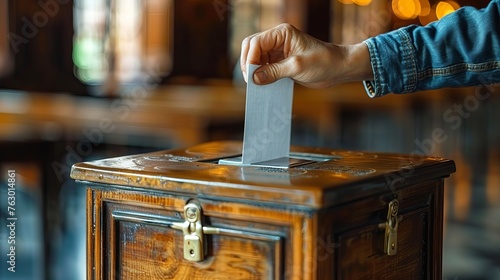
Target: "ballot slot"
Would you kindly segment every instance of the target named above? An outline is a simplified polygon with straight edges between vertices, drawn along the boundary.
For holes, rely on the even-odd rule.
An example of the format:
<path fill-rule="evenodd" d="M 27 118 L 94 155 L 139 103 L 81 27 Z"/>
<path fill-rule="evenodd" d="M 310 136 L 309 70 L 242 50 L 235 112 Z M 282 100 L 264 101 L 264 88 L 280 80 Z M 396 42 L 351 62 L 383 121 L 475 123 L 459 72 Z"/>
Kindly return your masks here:
<path fill-rule="evenodd" d="M 242 163 L 242 156 L 219 159 L 218 164 L 223 165 L 250 166 L 286 169 L 295 167 L 305 165 L 333 160 L 340 158 L 337 156 L 324 155 L 320 154 L 304 153 L 296 152 L 298 153 L 291 152 L 289 157 L 282 157 L 270 160 L 259 162 L 247 164 L 248 163 Z"/>

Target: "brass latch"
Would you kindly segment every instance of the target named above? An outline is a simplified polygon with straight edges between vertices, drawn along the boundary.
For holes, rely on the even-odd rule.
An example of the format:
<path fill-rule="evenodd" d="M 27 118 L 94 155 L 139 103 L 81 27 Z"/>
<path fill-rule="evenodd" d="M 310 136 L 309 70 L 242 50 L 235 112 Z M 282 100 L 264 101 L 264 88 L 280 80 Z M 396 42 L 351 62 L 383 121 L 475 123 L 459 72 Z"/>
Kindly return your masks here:
<path fill-rule="evenodd" d="M 388 205 L 387 219 L 385 223 L 379 224 L 380 228 L 385 228 L 384 245 L 384 253 L 390 256 L 397 254 L 397 235 L 399 223 L 403 217 L 401 216 L 398 217 L 399 203 L 397 199 L 393 199 Z"/>
<path fill-rule="evenodd" d="M 176 222 L 172 224 L 172 228 L 182 230 L 184 235 L 184 259 L 191 261 L 201 261 L 204 259 L 205 249 L 205 241 L 204 234 L 218 234 L 220 230 L 218 228 L 203 226 L 202 224 L 203 218 L 200 204 L 193 202 L 189 202 L 184 208 L 185 222 L 181 223 Z"/>

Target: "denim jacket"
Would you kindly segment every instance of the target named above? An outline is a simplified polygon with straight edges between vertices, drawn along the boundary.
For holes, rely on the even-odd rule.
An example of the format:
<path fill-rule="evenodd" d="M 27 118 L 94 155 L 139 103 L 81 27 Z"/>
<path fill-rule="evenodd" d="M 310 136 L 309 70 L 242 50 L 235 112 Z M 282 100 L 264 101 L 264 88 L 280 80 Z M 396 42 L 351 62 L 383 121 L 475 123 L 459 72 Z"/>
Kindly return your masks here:
<path fill-rule="evenodd" d="M 495 84 L 500 82 L 500 0 L 494 0 L 485 8 L 480 10 L 470 7 L 464 7 L 444 17 L 440 20 L 424 26 L 411 25 L 365 40 L 369 50 L 374 77 L 374 81 L 363 81 L 369 97 L 378 97 L 391 92 L 396 93 L 408 93 L 423 90 L 447 87 L 454 87 Z"/>

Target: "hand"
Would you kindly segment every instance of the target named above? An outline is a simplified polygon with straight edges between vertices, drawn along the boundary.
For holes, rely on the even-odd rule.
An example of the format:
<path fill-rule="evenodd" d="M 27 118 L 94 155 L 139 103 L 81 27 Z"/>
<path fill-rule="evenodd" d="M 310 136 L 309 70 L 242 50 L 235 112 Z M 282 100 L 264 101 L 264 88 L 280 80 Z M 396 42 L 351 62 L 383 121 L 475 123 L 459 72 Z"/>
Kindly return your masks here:
<path fill-rule="evenodd" d="M 263 65 L 255 71 L 253 79 L 256 84 L 266 84 L 271 83 L 281 78 L 288 77 L 305 86 L 315 88 L 325 88 L 349 81 L 368 79 L 373 77 L 367 46 L 363 43 L 349 46 L 343 46 L 321 41 L 297 29 L 289 24 L 282 24 L 269 30 L 249 36 L 243 40 L 240 61 L 240 66 L 246 82 L 247 77 L 246 70 L 247 64 Z"/>

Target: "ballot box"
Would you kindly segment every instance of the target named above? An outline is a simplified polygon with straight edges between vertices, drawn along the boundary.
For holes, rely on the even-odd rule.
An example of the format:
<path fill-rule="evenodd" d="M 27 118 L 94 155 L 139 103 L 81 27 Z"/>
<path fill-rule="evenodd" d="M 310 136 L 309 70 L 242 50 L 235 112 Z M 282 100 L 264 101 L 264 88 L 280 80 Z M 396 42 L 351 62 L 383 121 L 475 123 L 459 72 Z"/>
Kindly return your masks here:
<path fill-rule="evenodd" d="M 235 141 L 220 141 L 206 143 L 191 147 L 77 163 L 72 167 L 71 177 L 87 190 L 87 279 L 378 279 L 441 279 L 443 219 L 443 181 L 456 169 L 453 161 L 437 157 L 346 151 L 323 148 L 292 147 L 288 166 L 275 165 L 271 162 L 248 165 L 225 164 L 225 159 L 236 157 L 241 153 L 242 143 Z"/>

